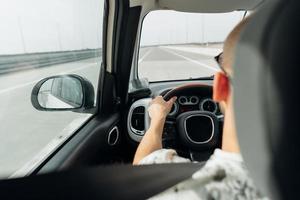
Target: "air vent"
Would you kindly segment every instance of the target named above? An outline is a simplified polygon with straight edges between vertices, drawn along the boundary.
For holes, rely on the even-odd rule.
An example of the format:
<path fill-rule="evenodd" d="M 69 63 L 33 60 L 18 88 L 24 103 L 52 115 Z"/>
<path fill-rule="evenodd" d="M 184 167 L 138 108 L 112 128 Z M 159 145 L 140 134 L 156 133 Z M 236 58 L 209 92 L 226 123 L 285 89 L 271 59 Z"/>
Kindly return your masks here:
<path fill-rule="evenodd" d="M 141 106 L 137 107 L 133 110 L 131 118 L 131 127 L 136 130 L 142 132 L 145 130 L 145 107 Z"/>
<path fill-rule="evenodd" d="M 145 107 L 143 106 L 138 106 L 140 107 L 136 107 L 133 111 L 133 114 L 144 114 L 145 112 Z"/>
<path fill-rule="evenodd" d="M 127 128 L 129 135 L 134 141 L 139 142 L 140 142 L 145 132 L 149 127 L 150 122 L 150 118 L 147 112 L 147 110 L 152 100 L 152 98 L 145 98 L 136 101 L 132 104 L 129 110 L 127 121 Z"/>

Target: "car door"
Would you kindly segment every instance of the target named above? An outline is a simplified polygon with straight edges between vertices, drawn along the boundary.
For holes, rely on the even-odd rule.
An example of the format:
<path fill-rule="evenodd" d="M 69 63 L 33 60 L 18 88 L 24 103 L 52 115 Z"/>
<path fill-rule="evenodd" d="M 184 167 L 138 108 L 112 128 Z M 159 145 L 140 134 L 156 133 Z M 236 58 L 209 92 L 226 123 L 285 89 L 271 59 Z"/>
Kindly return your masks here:
<path fill-rule="evenodd" d="M 6 27 L 1 32 L 0 67 L 0 119 L 1 123 L 0 132 L 1 141 L 0 148 L 0 176 L 4 178 L 11 177 L 17 177 L 60 170 L 81 166 L 105 164 L 118 161 L 123 163 L 127 154 L 123 156 L 121 145 L 121 110 L 119 92 L 124 90 L 120 87 L 117 89 L 117 82 L 123 77 L 116 77 L 117 71 L 112 62 L 115 59 L 113 46 L 115 39 L 110 29 L 114 26 L 115 5 L 104 0 L 89 0 L 84 2 L 72 0 L 62 2 L 58 0 L 41 2 L 37 0 L 25 1 L 7 1 L 1 3 L 1 23 Z M 89 99 L 88 106 L 80 103 L 81 99 Z M 85 83 L 88 87 L 78 87 Z M 40 104 L 43 99 L 44 104 Z"/>

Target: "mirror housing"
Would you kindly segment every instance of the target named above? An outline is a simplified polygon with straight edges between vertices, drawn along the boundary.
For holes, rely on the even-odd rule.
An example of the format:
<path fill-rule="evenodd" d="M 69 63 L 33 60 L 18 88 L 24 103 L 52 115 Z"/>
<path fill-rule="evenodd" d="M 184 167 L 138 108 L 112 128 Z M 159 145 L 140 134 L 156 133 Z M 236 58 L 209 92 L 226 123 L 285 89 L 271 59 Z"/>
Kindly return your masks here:
<path fill-rule="evenodd" d="M 141 97 L 146 97 L 150 96 L 152 92 L 149 87 L 149 82 L 147 78 L 142 78 L 140 79 L 134 79 L 130 81 L 129 88 L 129 94 L 130 96 Z"/>
<path fill-rule="evenodd" d="M 41 80 L 33 87 L 31 95 L 31 102 L 34 108 L 41 111 L 71 111 L 83 113 L 90 112 L 94 107 L 94 100 L 95 96 L 94 92 L 94 88 L 90 81 L 78 75 L 71 74 L 69 75 L 60 75 L 48 77 Z"/>

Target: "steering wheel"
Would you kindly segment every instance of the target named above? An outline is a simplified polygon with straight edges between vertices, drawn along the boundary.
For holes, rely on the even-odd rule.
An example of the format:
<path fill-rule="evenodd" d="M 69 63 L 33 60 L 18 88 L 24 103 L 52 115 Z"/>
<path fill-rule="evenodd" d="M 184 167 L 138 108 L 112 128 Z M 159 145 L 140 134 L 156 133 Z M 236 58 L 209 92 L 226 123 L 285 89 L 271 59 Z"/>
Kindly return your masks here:
<path fill-rule="evenodd" d="M 190 153 L 192 152 L 197 155 L 201 155 L 201 153 L 211 154 L 215 148 L 220 147 L 221 141 L 220 127 L 222 126 L 222 122 L 214 113 L 206 111 L 199 110 L 191 111 L 184 112 L 178 115 L 175 121 L 171 122 L 167 120 L 165 127 L 167 134 L 163 136 L 163 140 L 170 140 L 171 137 L 173 144 L 174 140 L 178 144 L 174 149 L 182 147 Z M 162 94 L 163 98 L 167 101 L 175 96 L 179 96 L 188 92 L 192 93 L 201 90 L 206 90 L 212 95 L 212 86 L 201 84 L 187 84 L 172 89 L 166 93 Z M 203 157 L 199 159 L 193 159 L 199 161 L 203 161 Z M 193 161 L 192 155 L 190 155 L 190 156 Z"/>
<path fill-rule="evenodd" d="M 167 101 L 171 99 L 172 97 L 177 96 L 188 90 L 199 90 L 207 88 L 211 88 L 211 86 L 203 84 L 199 84 L 195 83 L 193 84 L 185 84 L 174 88 L 168 91 L 167 93 L 163 94 L 163 97 L 165 101 Z"/>

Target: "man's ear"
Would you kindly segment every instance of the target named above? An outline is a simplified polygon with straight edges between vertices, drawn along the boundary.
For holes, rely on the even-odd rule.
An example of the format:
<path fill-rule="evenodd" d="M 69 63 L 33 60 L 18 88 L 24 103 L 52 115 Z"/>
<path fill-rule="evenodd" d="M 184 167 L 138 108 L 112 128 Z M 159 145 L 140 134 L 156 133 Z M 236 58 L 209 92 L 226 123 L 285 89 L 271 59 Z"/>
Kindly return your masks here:
<path fill-rule="evenodd" d="M 224 73 L 220 72 L 219 72 L 214 75 L 213 93 L 213 100 L 217 102 L 221 102 L 223 101 L 227 103 L 227 102 L 229 95 L 230 91 L 230 87 L 229 80 Z"/>

